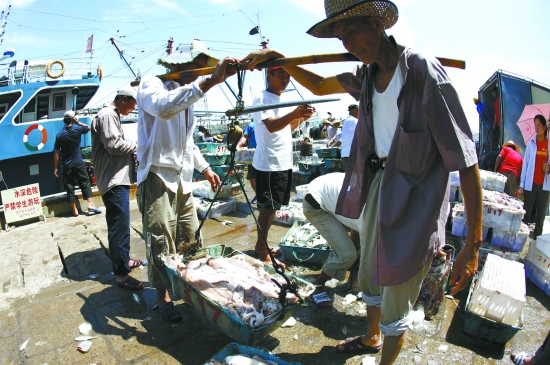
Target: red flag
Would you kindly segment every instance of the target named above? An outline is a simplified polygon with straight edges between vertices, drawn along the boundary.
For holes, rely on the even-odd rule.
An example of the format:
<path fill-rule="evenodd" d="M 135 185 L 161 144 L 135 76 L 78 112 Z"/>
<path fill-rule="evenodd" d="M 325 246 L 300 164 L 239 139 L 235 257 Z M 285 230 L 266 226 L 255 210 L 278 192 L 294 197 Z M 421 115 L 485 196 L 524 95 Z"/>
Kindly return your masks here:
<path fill-rule="evenodd" d="M 93 34 L 88 38 L 87 43 L 86 53 L 90 53 L 94 50 L 92 50 L 93 46 Z"/>

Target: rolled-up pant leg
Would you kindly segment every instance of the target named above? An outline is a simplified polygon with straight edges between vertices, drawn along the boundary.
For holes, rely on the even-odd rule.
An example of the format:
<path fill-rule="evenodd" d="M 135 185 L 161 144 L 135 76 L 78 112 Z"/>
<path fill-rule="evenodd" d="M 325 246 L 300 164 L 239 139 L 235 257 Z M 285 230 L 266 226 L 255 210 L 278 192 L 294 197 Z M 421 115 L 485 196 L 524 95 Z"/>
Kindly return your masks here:
<path fill-rule="evenodd" d="M 162 254 L 167 255 L 176 253 L 176 225 L 177 221 L 176 210 L 176 194 L 169 190 L 165 185 L 162 179 L 152 172 L 149 172 L 146 179 L 138 186 L 138 190 L 136 194 L 139 209 L 142 215 L 143 235 L 146 245 L 146 255 L 149 262 L 148 269 L 148 278 L 150 285 L 158 290 L 166 290 L 171 288 L 170 282 L 165 268 L 160 256 Z"/>
<path fill-rule="evenodd" d="M 428 260 L 424 267 L 410 279 L 403 283 L 393 286 L 385 286 L 381 287 L 370 283 L 373 258 L 377 251 L 379 199 L 383 170 L 379 170 L 372 183 L 368 194 L 360 236 L 361 248 L 361 256 L 358 279 L 359 286 L 363 294 L 363 299 L 367 306 L 376 306 L 381 307 L 381 321 L 379 326 L 384 336 L 398 336 L 404 333 L 412 323 L 412 308 L 419 294 L 423 280 L 427 274 L 432 260 Z"/>
<path fill-rule="evenodd" d="M 187 194 L 183 194 L 181 183 L 178 190 L 177 213 L 176 243 L 176 247 L 181 242 L 193 242 L 195 239 L 196 233 L 199 227 L 199 222 L 197 212 L 192 193 Z M 200 234 L 198 240 L 200 245 L 202 246 L 202 234 Z"/>
<path fill-rule="evenodd" d="M 344 225 L 336 219 L 334 215 L 322 209 L 316 209 L 304 200 L 303 203 L 303 211 L 305 216 L 332 248 L 332 251 L 321 270 L 327 275 L 340 281 L 345 279 L 346 271 L 352 266 L 356 259 L 357 255 L 356 249 Z"/>
<path fill-rule="evenodd" d="M 123 276 L 128 274 L 131 270 L 128 265 L 130 258 L 129 254 L 130 248 L 130 219 L 129 196 L 129 186 L 114 186 L 102 196 L 106 211 L 105 215 L 108 229 L 109 252 L 112 263 L 113 273 L 118 276 Z"/>

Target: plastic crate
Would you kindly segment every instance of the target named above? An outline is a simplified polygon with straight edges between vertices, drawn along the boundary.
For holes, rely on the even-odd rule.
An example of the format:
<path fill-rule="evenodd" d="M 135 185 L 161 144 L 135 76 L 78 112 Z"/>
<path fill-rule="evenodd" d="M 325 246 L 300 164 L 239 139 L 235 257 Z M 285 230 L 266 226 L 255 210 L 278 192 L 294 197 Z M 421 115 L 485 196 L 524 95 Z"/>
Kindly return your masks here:
<path fill-rule="evenodd" d="M 297 171 L 293 171 L 293 175 L 292 177 L 293 181 L 294 181 L 301 184 L 307 184 L 313 180 L 316 176 L 308 172 Z"/>
<path fill-rule="evenodd" d="M 165 267 L 174 293 L 183 300 L 229 337 L 238 342 L 247 345 L 257 342 L 275 330 L 289 318 L 300 305 L 297 303 L 287 306 L 287 310 L 281 319 L 273 323 L 255 328 L 251 328 L 239 319 L 204 295 L 196 288 L 185 280 L 173 269 L 165 263 Z M 228 246 L 222 245 L 213 245 L 198 251 L 197 255 L 206 254 L 214 258 L 221 257 L 228 257 L 242 253 Z M 300 287 L 306 287 L 309 283 L 299 278 L 293 276 L 287 273 L 286 275 Z M 274 270 L 271 266 L 266 264 L 264 268 L 269 274 L 274 275 Z"/>
<path fill-rule="evenodd" d="M 255 153 L 255 149 L 240 149 L 238 150 L 237 150 L 234 157 L 235 161 L 244 164 L 248 164 L 248 165 L 252 164 L 254 155 Z"/>
<path fill-rule="evenodd" d="M 317 153 L 320 158 L 340 158 L 341 154 L 341 149 L 336 147 L 330 147 L 328 148 L 323 148 L 319 149 Z"/>
<path fill-rule="evenodd" d="M 333 250 L 329 248 L 310 248 L 284 244 L 286 243 L 288 238 L 295 234 L 297 229 L 309 222 L 306 220 L 297 220 L 279 242 L 279 246 L 283 252 L 285 259 L 301 263 L 324 264 L 328 257 Z"/>
<path fill-rule="evenodd" d="M 489 254 L 486 262 L 478 278 L 475 283 L 470 299 L 470 304 L 467 308 L 470 312 L 485 318 L 501 323 L 514 326 L 518 324 L 521 316 L 523 306 L 526 301 L 525 272 L 523 264 L 507 260 L 492 254 Z"/>
<path fill-rule="evenodd" d="M 204 198 L 196 198 L 196 205 L 197 211 L 199 218 L 204 219 L 209 219 L 230 213 L 236 210 L 237 200 L 231 197 L 226 198 L 217 200 L 213 202 L 212 207 L 208 210 L 212 202 L 208 199 Z"/>
<path fill-rule="evenodd" d="M 519 232 L 516 233 L 503 231 L 495 229 L 493 229 L 491 237 L 491 244 L 495 246 L 507 248 L 513 251 L 517 252 L 521 252 L 527 239 L 529 236 L 529 231 L 528 226 L 524 223 L 522 223 Z"/>
<path fill-rule="evenodd" d="M 304 185 L 296 186 L 296 197 L 299 199 L 304 199 L 306 194 L 307 194 L 308 185 L 306 184 Z"/>
<path fill-rule="evenodd" d="M 228 149 L 226 144 L 222 143 L 205 143 L 206 151 L 207 153 L 220 154 L 224 154 L 228 152 Z"/>
<path fill-rule="evenodd" d="M 202 181 L 192 182 L 192 188 L 193 196 L 197 197 L 201 197 L 209 199 L 214 199 L 216 192 L 213 192 L 209 181 L 203 179 Z M 230 188 L 228 185 L 224 185 L 216 198 L 228 198 L 230 195 Z"/>
<path fill-rule="evenodd" d="M 482 270 L 488 256 L 488 254 L 492 254 L 511 261 L 519 261 L 520 253 L 511 251 L 509 249 L 497 246 L 494 246 L 484 241 L 480 247 L 478 262 L 478 270 Z"/>
<path fill-rule="evenodd" d="M 244 171 L 237 174 L 233 173 L 229 175 L 227 181 L 226 179 L 226 183 L 234 184 L 237 183 L 238 185 L 238 176 L 243 183 L 245 182 L 244 173 Z"/>
<path fill-rule="evenodd" d="M 230 166 L 228 165 L 218 165 L 216 166 L 211 166 L 212 169 L 214 173 L 215 173 L 222 179 L 229 170 Z"/>
<path fill-rule="evenodd" d="M 299 171 L 305 172 L 309 172 L 312 174 L 318 175 L 320 174 L 320 170 L 319 168 L 324 165 L 320 162 L 316 163 L 308 163 L 300 161 L 298 161 L 297 164 L 299 168 Z"/>
<path fill-rule="evenodd" d="M 343 170 L 343 161 L 340 159 L 325 159 L 325 167 L 331 169 L 338 169 Z"/>
<path fill-rule="evenodd" d="M 230 343 L 217 353 L 211 358 L 223 364 L 223 360 L 227 357 L 233 355 L 246 355 L 252 358 L 256 356 L 266 361 L 279 365 L 302 365 L 299 363 L 286 361 L 274 355 L 249 346 L 243 346 L 236 343 Z M 203 365 L 212 365 L 212 361 L 208 361 Z"/>
<path fill-rule="evenodd" d="M 207 147 L 207 143 L 195 143 L 195 145 L 200 149 L 198 150 L 202 153 L 207 153 L 208 151 L 206 145 Z"/>
<path fill-rule="evenodd" d="M 224 154 L 206 153 L 202 155 L 208 163 L 212 166 L 216 166 L 225 165 L 229 157 L 229 153 Z"/>

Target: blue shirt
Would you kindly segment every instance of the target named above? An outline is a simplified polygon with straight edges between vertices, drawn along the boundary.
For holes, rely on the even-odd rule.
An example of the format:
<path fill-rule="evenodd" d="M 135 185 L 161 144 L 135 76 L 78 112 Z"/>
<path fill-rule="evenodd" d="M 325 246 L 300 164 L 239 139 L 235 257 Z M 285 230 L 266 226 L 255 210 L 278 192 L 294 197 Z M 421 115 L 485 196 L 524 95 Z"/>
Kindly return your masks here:
<path fill-rule="evenodd" d="M 250 149 L 254 148 L 255 149 L 257 145 L 257 144 L 254 131 L 254 122 L 251 122 L 247 127 L 244 133 L 245 136 L 249 136 L 249 142 L 248 144 Z"/>
<path fill-rule="evenodd" d="M 57 135 L 54 147 L 54 150 L 61 150 L 62 154 L 62 163 L 64 168 L 72 168 L 83 163 L 80 145 L 81 143 L 81 135 L 88 133 L 90 129 L 74 124 L 69 127 L 65 126 Z"/>
<path fill-rule="evenodd" d="M 484 103 L 479 102 L 476 106 L 476 109 L 480 116 L 482 120 L 482 121 L 487 129 L 490 129 L 491 125 L 490 122 L 492 119 L 488 109 Z"/>

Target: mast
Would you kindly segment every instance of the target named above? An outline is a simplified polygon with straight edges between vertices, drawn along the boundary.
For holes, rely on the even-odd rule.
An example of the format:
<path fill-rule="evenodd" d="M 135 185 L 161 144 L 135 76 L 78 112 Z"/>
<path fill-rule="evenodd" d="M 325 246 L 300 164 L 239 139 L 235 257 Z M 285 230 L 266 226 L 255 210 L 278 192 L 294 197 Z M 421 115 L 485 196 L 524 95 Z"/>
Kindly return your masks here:
<path fill-rule="evenodd" d="M 122 51 L 120 50 L 115 42 L 114 38 L 111 38 L 109 39 L 118 52 L 121 58 L 125 63 L 134 76 L 137 81 L 138 78 L 128 62 L 126 60 L 124 56 Z"/>

